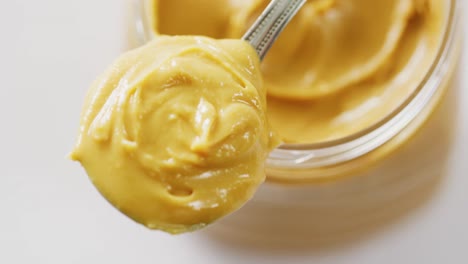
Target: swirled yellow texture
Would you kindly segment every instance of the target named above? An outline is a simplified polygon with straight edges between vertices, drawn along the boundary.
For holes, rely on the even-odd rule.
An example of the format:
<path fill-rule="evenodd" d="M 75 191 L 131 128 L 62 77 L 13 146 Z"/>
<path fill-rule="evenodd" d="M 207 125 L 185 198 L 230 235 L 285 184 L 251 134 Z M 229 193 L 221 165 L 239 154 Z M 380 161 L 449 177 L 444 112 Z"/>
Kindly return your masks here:
<path fill-rule="evenodd" d="M 253 49 L 246 43 L 240 40 L 215 40 L 199 37 L 158 37 L 147 45 L 123 55 L 109 70 L 95 82 L 88 94 L 82 116 L 80 137 L 71 158 L 81 162 L 96 187 L 113 205 L 133 219 L 152 229 L 160 229 L 174 234 L 200 228 L 237 209 L 251 198 L 258 185 L 264 181 L 264 161 L 270 148 L 270 134 L 265 117 L 266 93 L 263 89 L 259 69 L 259 61 Z"/>
<path fill-rule="evenodd" d="M 268 116 L 273 128 L 286 143 L 316 143 L 341 139 L 369 129 L 397 110 L 411 95 L 425 77 L 436 58 L 443 39 L 450 1 L 436 0 L 308 0 L 274 44 L 262 63 L 262 72 L 268 96 Z M 172 35 L 185 34 L 204 35 L 216 38 L 240 38 L 270 1 L 266 0 L 151 0 L 152 16 L 151 23 L 154 35 Z"/>

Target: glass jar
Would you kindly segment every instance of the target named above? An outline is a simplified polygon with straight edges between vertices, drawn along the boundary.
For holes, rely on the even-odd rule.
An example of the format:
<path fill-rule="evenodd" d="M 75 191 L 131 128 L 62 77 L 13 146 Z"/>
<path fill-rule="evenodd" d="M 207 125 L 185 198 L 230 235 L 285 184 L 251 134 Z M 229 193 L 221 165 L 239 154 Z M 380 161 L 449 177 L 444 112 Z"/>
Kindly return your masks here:
<path fill-rule="evenodd" d="M 243 245 L 247 236 L 258 242 L 257 246 L 266 246 L 272 243 L 286 243 L 298 249 L 296 242 L 307 242 L 308 247 L 315 243 L 320 246 L 332 244 L 362 235 L 383 223 L 421 204 L 432 192 L 443 174 L 452 139 L 452 133 L 456 124 L 456 89 L 448 89 L 453 83 L 453 74 L 460 51 L 460 35 L 457 16 L 458 0 L 447 1 L 447 19 L 442 42 L 434 61 L 421 82 L 399 107 L 371 127 L 341 139 L 313 144 L 283 144 L 272 152 L 266 162 L 267 183 L 262 186 L 252 201 L 240 210 L 209 229 L 208 233 L 234 243 L 240 237 Z M 154 36 L 151 0 L 138 0 L 137 5 L 136 34 L 139 44 L 143 44 Z"/>

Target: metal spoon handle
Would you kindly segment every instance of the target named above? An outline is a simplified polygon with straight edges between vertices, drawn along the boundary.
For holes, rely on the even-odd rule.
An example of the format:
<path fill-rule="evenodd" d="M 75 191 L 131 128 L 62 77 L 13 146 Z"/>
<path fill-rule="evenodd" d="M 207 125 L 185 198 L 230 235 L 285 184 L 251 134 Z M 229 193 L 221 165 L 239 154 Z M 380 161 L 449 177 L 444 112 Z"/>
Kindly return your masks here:
<path fill-rule="evenodd" d="M 249 29 L 242 39 L 250 43 L 255 49 L 261 60 L 262 60 L 278 36 L 297 13 L 307 0 L 272 0 L 270 3 L 255 22 Z"/>

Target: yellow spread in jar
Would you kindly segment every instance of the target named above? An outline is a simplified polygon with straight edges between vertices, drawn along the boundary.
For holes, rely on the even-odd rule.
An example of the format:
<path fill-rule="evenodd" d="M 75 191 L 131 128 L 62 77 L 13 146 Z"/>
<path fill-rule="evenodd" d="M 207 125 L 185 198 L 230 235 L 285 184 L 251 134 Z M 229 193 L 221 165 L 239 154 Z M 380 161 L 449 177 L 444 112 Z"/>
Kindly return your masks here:
<path fill-rule="evenodd" d="M 316 143 L 345 137 L 363 130 L 375 124 L 400 106 L 416 88 L 432 65 L 443 36 L 444 22 L 447 16 L 446 3 L 441 0 L 309 0 L 282 34 L 262 63 L 262 71 L 268 96 L 268 117 L 273 128 L 286 143 Z M 152 11 L 152 24 L 155 35 L 204 35 L 216 38 L 240 38 L 268 3 L 268 0 L 198 0 L 150 0 Z"/>
<path fill-rule="evenodd" d="M 172 233 L 179 233 L 200 228 L 237 209 L 252 197 L 255 190 L 264 180 L 264 160 L 275 143 L 266 120 L 266 93 L 263 89 L 258 57 L 250 45 L 240 40 L 215 40 L 203 37 L 158 37 L 146 45 L 123 55 L 92 86 L 87 96 L 83 110 L 78 142 L 71 156 L 83 165 L 93 183 L 110 203 L 133 219 L 153 229 L 159 229 Z"/>

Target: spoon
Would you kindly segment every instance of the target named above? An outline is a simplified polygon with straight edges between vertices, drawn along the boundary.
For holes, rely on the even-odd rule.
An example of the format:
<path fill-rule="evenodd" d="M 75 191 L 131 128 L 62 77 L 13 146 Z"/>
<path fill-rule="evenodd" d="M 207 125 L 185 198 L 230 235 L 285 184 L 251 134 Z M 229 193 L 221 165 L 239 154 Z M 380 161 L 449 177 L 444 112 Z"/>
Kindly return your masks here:
<path fill-rule="evenodd" d="M 305 4 L 307 0 L 272 0 L 260 16 L 248 30 L 242 38 L 244 40 L 250 43 L 255 49 L 261 61 L 263 59 L 270 48 L 279 35 L 297 13 L 301 7 Z"/>

